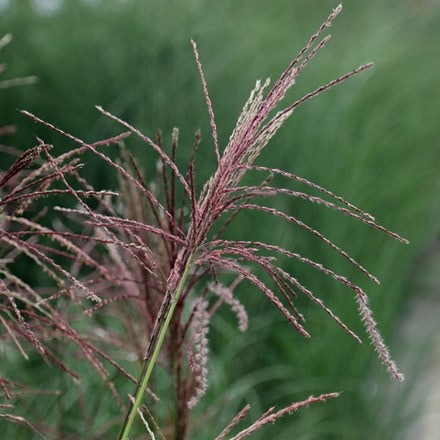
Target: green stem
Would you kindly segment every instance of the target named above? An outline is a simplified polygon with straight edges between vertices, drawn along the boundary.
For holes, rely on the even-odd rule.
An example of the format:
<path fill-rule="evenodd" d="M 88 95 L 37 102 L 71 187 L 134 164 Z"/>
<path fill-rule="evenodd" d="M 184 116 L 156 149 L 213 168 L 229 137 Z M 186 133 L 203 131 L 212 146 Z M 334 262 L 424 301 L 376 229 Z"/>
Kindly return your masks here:
<path fill-rule="evenodd" d="M 159 313 L 156 322 L 155 327 L 159 327 L 157 340 L 154 343 L 154 339 L 155 328 L 149 342 L 155 344 L 152 347 L 153 351 L 150 357 L 147 349 L 147 354 L 139 380 L 135 395 L 134 400 L 131 404 L 118 439 L 121 440 L 127 440 L 138 410 L 140 408 L 145 391 L 151 374 L 156 362 L 163 343 L 177 303 L 185 285 L 189 272 L 192 258 L 192 254 L 190 254 L 183 273 L 174 296 L 172 296 L 172 292 L 167 292 L 164 301 L 163 308 Z M 166 320 L 161 320 L 164 315 Z"/>

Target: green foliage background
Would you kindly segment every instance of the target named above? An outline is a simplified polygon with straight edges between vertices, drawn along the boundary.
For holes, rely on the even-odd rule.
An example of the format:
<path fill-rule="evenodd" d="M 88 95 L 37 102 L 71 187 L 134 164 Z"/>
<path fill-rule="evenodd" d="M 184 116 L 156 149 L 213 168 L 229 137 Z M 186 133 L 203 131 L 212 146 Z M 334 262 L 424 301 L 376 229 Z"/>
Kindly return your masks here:
<path fill-rule="evenodd" d="M 324 208 L 288 199 L 277 199 L 277 204 L 321 231 L 353 255 L 383 282 L 380 287 L 374 286 L 329 249 L 298 229 L 261 215 L 241 216 L 231 235 L 279 244 L 319 261 L 361 285 L 370 295 L 372 307 L 384 336 L 396 358 L 408 349 L 398 330 L 408 316 L 408 300 L 415 292 L 412 275 L 418 270 L 417 259 L 438 233 L 439 167 L 440 55 L 437 42 L 440 36 L 440 8 L 436 2 L 400 0 L 380 1 L 347 0 L 331 31 L 333 39 L 303 73 L 286 100 L 290 100 L 365 62 L 374 61 L 376 67 L 302 106 L 285 125 L 260 158 L 259 163 L 292 171 L 325 187 L 372 213 L 378 221 L 412 241 L 407 248 L 380 234 Z M 159 127 L 166 136 L 175 125 L 181 129 L 180 161 L 187 160 L 195 130 L 201 128 L 203 137 L 197 168 L 199 184 L 211 174 L 215 162 L 206 107 L 191 50 L 190 37 L 197 41 L 215 113 L 221 146 L 226 144 L 240 111 L 257 78 L 277 77 L 336 4 L 330 1 L 271 0 L 215 1 L 190 0 L 64 1 L 55 14 L 36 14 L 28 0 L 13 1 L 2 11 L 0 33 L 12 32 L 15 40 L 0 53 L 9 77 L 35 75 L 41 79 L 35 86 L 1 90 L 0 122 L 17 124 L 18 133 L 2 142 L 25 149 L 35 144 L 35 133 L 60 150 L 73 146 L 26 119 L 15 110 L 24 108 L 89 142 L 117 132 L 118 128 L 98 114 L 93 105 L 102 105 L 152 137 Z M 251 312 L 249 333 L 240 335 L 233 317 L 226 314 L 213 320 L 210 389 L 195 411 L 193 439 L 208 439 L 219 433 L 246 400 L 254 406 L 250 417 L 255 420 L 268 406 L 285 404 L 322 392 L 345 391 L 340 398 L 302 411 L 257 434 L 252 438 L 341 439 L 402 439 L 410 419 L 405 402 L 416 377 L 409 371 L 407 385 L 395 385 L 384 373 L 367 341 L 360 347 L 320 310 L 300 299 L 300 307 L 308 319 L 312 340 L 304 340 L 268 306 L 268 302 L 249 286 L 243 286 L 238 294 Z M 116 409 L 96 376 L 83 367 L 81 387 L 94 420 L 79 412 L 74 384 L 36 359 L 29 364 L 3 350 L 2 367 L 23 382 L 46 389 L 68 389 L 60 398 L 46 397 L 44 405 L 27 398 L 22 415 L 41 416 L 52 422 L 56 438 L 110 438 L 99 431 Z M 284 264 L 354 328 L 362 332 L 352 294 L 348 290 L 299 265 Z M 115 184 L 115 176 L 106 173 L 101 163 L 90 157 L 95 175 L 90 178 L 99 188 Z M 28 428 L 0 421 L 4 438 L 35 438 Z M 152 176 L 155 163 L 147 146 L 133 141 L 131 147 Z"/>

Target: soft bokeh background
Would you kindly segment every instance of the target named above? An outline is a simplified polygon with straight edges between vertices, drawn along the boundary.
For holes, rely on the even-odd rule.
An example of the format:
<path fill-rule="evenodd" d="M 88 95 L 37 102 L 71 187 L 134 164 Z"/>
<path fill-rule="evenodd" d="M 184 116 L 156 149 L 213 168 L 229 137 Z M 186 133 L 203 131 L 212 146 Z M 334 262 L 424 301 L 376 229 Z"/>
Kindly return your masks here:
<path fill-rule="evenodd" d="M 248 334 L 239 334 L 233 317 L 225 314 L 213 320 L 210 389 L 195 411 L 193 439 L 213 438 L 246 400 L 253 405 L 252 418 L 256 419 L 263 410 L 324 392 L 343 391 L 341 398 L 302 410 L 253 436 L 257 439 L 269 435 L 281 439 L 378 439 L 431 438 L 425 423 L 439 379 L 429 375 L 434 369 L 440 281 L 438 277 L 440 184 L 439 122 L 440 110 L 440 1 L 434 0 L 345 1 L 343 11 L 331 29 L 333 40 L 302 74 L 286 100 L 290 100 L 365 62 L 374 61 L 376 67 L 302 106 L 285 125 L 260 158 L 258 163 L 289 170 L 332 190 L 371 213 L 381 223 L 409 239 L 412 245 L 406 246 L 324 208 L 282 198 L 277 205 L 298 216 L 342 246 L 383 282 L 378 288 L 314 238 L 290 225 L 250 213 L 239 218 L 232 236 L 271 242 L 305 254 L 358 283 L 371 295 L 371 304 L 384 336 L 408 380 L 401 386 L 387 376 L 368 343 L 359 346 L 320 310 L 306 301 L 300 302 L 313 338 L 305 341 L 248 285 L 237 292 L 252 314 Z M 0 0 L 0 34 L 13 33 L 14 41 L 1 52 L 1 62 L 9 66 L 2 78 L 36 74 L 40 82 L 31 86 L 1 90 L 0 123 L 17 125 L 17 133 L 1 142 L 25 149 L 35 144 L 35 134 L 54 144 L 58 152 L 73 146 L 26 119 L 15 109 L 26 109 L 89 142 L 116 132 L 114 125 L 98 114 L 93 105 L 100 104 L 152 136 L 160 127 L 165 135 L 176 126 L 181 129 L 180 161 L 187 161 L 194 132 L 200 128 L 204 137 L 197 166 L 199 183 L 212 173 L 214 161 L 208 116 L 189 40 L 197 40 L 215 112 L 221 144 L 225 146 L 236 119 L 257 78 L 277 77 L 337 3 L 333 1 L 265 0 L 220 1 L 184 0 Z M 84 368 L 81 387 L 96 418 L 85 425 L 79 411 L 73 384 L 54 369 L 35 361 L 31 366 L 3 349 L 1 363 L 6 372 L 13 370 L 17 380 L 42 389 L 65 389 L 59 401 L 54 396 L 23 399 L 21 416 L 50 420 L 59 438 L 109 438 L 97 433 L 115 409 L 95 375 Z M 351 292 L 305 267 L 285 262 L 285 267 L 316 292 L 342 317 L 364 336 Z M 4 438 L 35 438 L 28 428 L 0 421 Z M 99 187 L 113 185 L 116 179 L 96 162 L 91 180 Z M 146 146 L 133 142 L 131 146 L 147 170 L 153 170 L 155 162 Z"/>

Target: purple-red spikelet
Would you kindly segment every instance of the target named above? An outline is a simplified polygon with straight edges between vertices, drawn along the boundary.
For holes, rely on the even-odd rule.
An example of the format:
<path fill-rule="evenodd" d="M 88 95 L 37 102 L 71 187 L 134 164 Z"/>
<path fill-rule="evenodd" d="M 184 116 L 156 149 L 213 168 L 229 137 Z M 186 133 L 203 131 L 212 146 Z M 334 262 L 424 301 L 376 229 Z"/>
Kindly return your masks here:
<path fill-rule="evenodd" d="M 237 298 L 235 298 L 233 292 L 238 283 L 244 278 L 241 276 L 228 287 L 225 286 L 219 283 L 209 283 L 208 288 L 210 291 L 216 294 L 220 297 L 219 302 L 219 306 L 221 302 L 223 302 L 229 305 L 232 311 L 236 314 L 238 321 L 238 327 L 241 332 L 245 332 L 248 327 L 248 316 L 246 310 Z M 213 312 L 211 309 L 211 315 Z"/>
<path fill-rule="evenodd" d="M 188 408 L 193 408 L 205 393 L 208 387 L 207 374 L 207 369 L 209 345 L 208 337 L 210 316 L 208 310 L 208 302 L 202 299 L 197 304 L 193 320 L 193 350 L 189 356 L 189 365 L 193 375 L 193 392 L 188 403 Z"/>
<path fill-rule="evenodd" d="M 338 397 L 340 393 L 331 393 L 327 394 L 323 394 L 316 397 L 312 396 L 300 402 L 296 402 L 276 412 L 273 412 L 275 408 L 273 407 L 267 411 L 255 422 L 247 428 L 241 431 L 230 440 L 241 440 L 247 437 L 259 429 L 266 424 L 276 422 L 278 419 L 286 414 L 290 414 L 296 411 L 301 408 L 308 407 L 310 404 L 324 402 L 328 399 Z M 216 440 L 223 437 L 219 436 Z"/>

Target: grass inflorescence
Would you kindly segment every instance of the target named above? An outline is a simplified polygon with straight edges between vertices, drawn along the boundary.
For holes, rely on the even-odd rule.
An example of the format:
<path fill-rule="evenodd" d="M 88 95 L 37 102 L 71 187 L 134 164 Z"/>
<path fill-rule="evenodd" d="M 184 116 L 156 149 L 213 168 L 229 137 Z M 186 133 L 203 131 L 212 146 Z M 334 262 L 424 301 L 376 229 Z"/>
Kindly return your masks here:
<path fill-rule="evenodd" d="M 244 306 L 235 295 L 235 287 L 246 282 L 261 293 L 302 336 L 311 337 L 305 318 L 296 305 L 299 294 L 309 298 L 357 342 L 363 341 L 321 298 L 301 281 L 301 277 L 287 271 L 277 263 L 277 256 L 295 260 L 335 280 L 353 291 L 365 329 L 380 359 L 394 378 L 403 380 L 380 334 L 368 304 L 368 297 L 362 288 L 319 262 L 276 244 L 253 240 L 234 240 L 228 237 L 228 227 L 245 211 L 277 217 L 302 229 L 328 246 L 373 282 L 378 283 L 378 279 L 339 246 L 318 230 L 289 213 L 264 203 L 276 196 L 293 197 L 337 211 L 404 243 L 405 239 L 377 223 L 374 217 L 337 195 L 287 170 L 256 165 L 255 161 L 286 120 L 305 102 L 372 67 L 372 63 L 363 64 L 281 108 L 281 102 L 307 64 L 323 49 L 331 38 L 325 33 L 342 8 L 338 5 L 271 87 L 269 80 L 256 82 L 225 148 L 219 145 L 215 116 L 196 43 L 191 43 L 208 111 L 216 161 L 214 174 L 199 186 L 196 162 L 201 136 L 197 132 L 185 169 L 180 168 L 175 158 L 179 143 L 179 131 L 173 130 L 170 148 L 165 147 L 161 132 L 153 139 L 126 121 L 98 106 L 98 111 L 123 129 L 118 134 L 91 144 L 27 111 L 21 112 L 76 146 L 60 156 L 52 155 L 52 147 L 39 138 L 36 146 L 19 156 L 0 177 L 0 239 L 3 245 L 0 263 L 2 296 L 1 323 L 22 356 L 29 357 L 22 341 L 28 341 L 45 360 L 60 367 L 75 380 L 81 379 L 63 357 L 52 348 L 52 339 L 63 339 L 76 346 L 76 355 L 86 359 L 101 377 L 125 416 L 123 423 L 119 413 L 112 423 L 121 425 L 119 439 L 128 439 L 138 416 L 149 436 L 185 438 L 189 429 L 191 410 L 201 401 L 209 386 L 209 327 L 212 316 L 225 304 L 236 314 L 240 332 L 252 326 Z M 337 397 L 339 393 L 327 393 L 307 398 L 277 411 L 271 408 L 246 429 L 238 426 L 250 408 L 246 405 L 216 437 L 221 439 L 238 429 L 233 439 L 243 439 L 266 424 L 309 404 Z M 82 172 L 81 160 L 85 153 L 91 153 L 113 169 L 119 180 L 119 191 L 96 190 Z M 153 183 L 148 182 L 141 167 L 126 145 L 128 137 L 136 137 L 149 146 L 158 157 L 157 176 Z M 51 288 L 42 289 L 26 284 L 10 270 L 18 256 L 25 256 L 44 272 Z M 32 208 L 44 199 L 61 195 L 70 197 L 71 205 L 54 207 L 58 221 L 42 221 L 48 212 L 33 212 Z M 169 397 L 155 395 L 154 374 L 159 364 L 170 385 Z M 110 376 L 110 368 L 134 384 L 134 396 L 122 394 Z M 98 328 L 93 320 L 84 327 L 84 316 L 118 321 L 116 326 Z M 294 182 L 300 182 L 321 195 L 316 195 L 291 189 Z M 164 416 L 153 410 L 159 406 L 158 398 L 169 403 L 170 412 Z M 119 147 L 121 159 L 116 161 L 105 151 L 112 146 Z M 11 399 L 11 382 L 1 378 L 5 398 Z M 128 358 L 141 366 L 137 377 L 129 372 Z M 273 176 L 283 176 L 287 187 L 272 186 Z M 249 184 L 245 180 L 250 176 L 259 183 Z"/>

